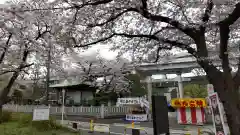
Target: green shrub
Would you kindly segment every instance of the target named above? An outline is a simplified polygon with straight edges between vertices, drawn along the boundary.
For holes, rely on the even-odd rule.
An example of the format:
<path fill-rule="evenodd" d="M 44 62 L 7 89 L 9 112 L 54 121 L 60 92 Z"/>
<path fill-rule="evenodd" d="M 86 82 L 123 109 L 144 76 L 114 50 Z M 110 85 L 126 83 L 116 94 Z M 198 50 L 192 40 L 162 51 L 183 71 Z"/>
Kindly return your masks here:
<path fill-rule="evenodd" d="M 31 126 L 36 129 L 41 131 L 46 130 L 59 129 L 63 128 L 58 124 L 57 124 L 55 119 L 52 117 L 49 118 L 49 120 L 41 121 L 32 121 L 32 115 L 26 114 L 25 115 L 21 115 L 19 120 L 18 120 L 20 128 L 21 127 Z"/>
<path fill-rule="evenodd" d="M 50 116 L 49 120 L 43 121 L 32 121 L 32 126 L 38 130 L 44 130 L 42 131 L 56 129 L 60 129 L 63 127 L 55 122 L 57 121 L 51 117 Z"/>
<path fill-rule="evenodd" d="M 2 115 L 0 117 L 0 123 L 7 122 L 11 121 L 12 119 L 12 113 L 7 111 L 2 111 Z"/>

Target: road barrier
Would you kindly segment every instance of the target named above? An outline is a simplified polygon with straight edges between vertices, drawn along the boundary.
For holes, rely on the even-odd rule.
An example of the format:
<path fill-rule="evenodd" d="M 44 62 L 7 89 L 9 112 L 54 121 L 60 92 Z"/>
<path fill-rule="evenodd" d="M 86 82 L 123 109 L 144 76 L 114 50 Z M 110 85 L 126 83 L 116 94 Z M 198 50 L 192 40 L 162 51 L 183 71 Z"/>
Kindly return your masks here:
<path fill-rule="evenodd" d="M 70 122 L 66 123 L 67 125 L 74 129 L 78 129 L 79 125 L 82 129 L 83 128 L 85 127 L 85 128 L 88 127 L 89 127 L 89 123 L 85 122 L 69 121 Z"/>
<path fill-rule="evenodd" d="M 109 134 L 110 135 L 110 125 L 104 124 L 94 124 L 93 127 L 93 132 L 98 131 L 96 132 L 104 133 L 104 132 Z"/>
<path fill-rule="evenodd" d="M 106 124 L 94 124 L 94 120 L 90 120 L 90 128 L 89 126 L 90 130 L 89 133 L 92 133 L 96 131 L 101 133 L 105 133 L 103 132 L 107 133 L 106 132 L 109 133 L 109 135 L 110 135 L 110 129 L 110 125 Z"/>
<path fill-rule="evenodd" d="M 106 124 L 95 124 L 93 120 L 91 120 L 89 124 L 89 133 L 94 133 L 96 131 L 101 133 L 105 133 L 104 132 L 109 134 L 110 135 L 110 125 Z M 83 129 L 78 126 L 82 126 L 82 125 L 86 123 L 84 122 L 68 122 L 68 127 L 74 130 L 81 132 L 81 129 Z"/>

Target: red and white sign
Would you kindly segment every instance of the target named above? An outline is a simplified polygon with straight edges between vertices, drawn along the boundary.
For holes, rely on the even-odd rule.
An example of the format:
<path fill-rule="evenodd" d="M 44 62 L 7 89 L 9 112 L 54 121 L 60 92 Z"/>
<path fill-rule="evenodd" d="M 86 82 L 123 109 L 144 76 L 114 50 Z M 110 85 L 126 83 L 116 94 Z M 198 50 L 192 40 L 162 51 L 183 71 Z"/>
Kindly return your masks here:
<path fill-rule="evenodd" d="M 202 125 L 206 122 L 205 117 L 205 115 L 204 108 L 179 108 L 178 107 L 177 112 L 178 117 L 177 117 L 179 125 L 180 124 L 189 124 L 198 125 Z"/>
<path fill-rule="evenodd" d="M 216 92 L 214 93 L 208 97 L 209 99 L 212 112 L 212 117 L 213 121 L 214 125 L 213 123 L 215 130 L 215 134 L 218 135 L 227 135 L 227 131 L 224 123 L 223 115 L 223 111 L 221 110 L 220 103 L 218 96 L 218 95 Z"/>

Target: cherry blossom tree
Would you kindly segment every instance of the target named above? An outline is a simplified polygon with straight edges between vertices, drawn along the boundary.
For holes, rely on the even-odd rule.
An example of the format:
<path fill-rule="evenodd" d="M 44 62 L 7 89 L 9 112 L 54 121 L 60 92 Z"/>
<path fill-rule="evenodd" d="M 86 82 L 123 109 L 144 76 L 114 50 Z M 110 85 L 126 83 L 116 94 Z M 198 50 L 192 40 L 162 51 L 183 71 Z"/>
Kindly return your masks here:
<path fill-rule="evenodd" d="M 73 65 L 72 68 L 68 69 L 69 70 L 64 72 L 68 72 L 68 76 L 75 76 L 75 78 L 79 78 L 79 81 L 83 83 L 87 83 L 95 87 L 98 87 L 101 92 L 113 92 L 128 91 L 129 89 L 129 81 L 126 77 L 126 76 L 129 72 L 127 68 L 129 61 L 125 59 L 121 58 L 120 58 L 116 60 L 109 60 L 102 57 L 101 57 L 99 53 L 88 55 L 79 55 L 75 52 L 71 52 L 71 57 L 70 55 L 68 61 L 71 61 L 71 64 L 69 63 L 67 64 Z"/>
<path fill-rule="evenodd" d="M 179 48 L 186 51 L 196 58 L 198 63 L 204 70 L 210 83 L 214 85 L 215 90 L 217 91 L 224 106 L 231 134 L 238 135 L 240 132 L 240 96 L 238 92 L 238 88 L 240 84 L 240 67 L 234 75 L 231 73 L 233 64 L 238 60 L 232 61 L 232 57 L 238 57 L 237 53 L 229 52 L 232 48 L 238 49 L 239 43 L 239 19 L 240 4 L 238 1 L 230 0 L 225 3 L 215 3 L 211 0 L 204 1 L 174 0 L 131 0 L 125 1 L 119 0 L 77 1 L 63 1 L 68 5 L 67 9 L 71 9 L 71 14 L 74 21 L 73 31 L 71 31 L 70 39 L 75 41 L 72 47 L 84 47 L 96 44 L 100 42 L 105 43 L 110 43 L 114 44 L 114 49 L 119 49 L 125 52 L 134 52 L 138 56 L 146 58 L 150 54 L 155 54 L 155 58 L 158 60 L 160 59 L 159 55 L 162 50 L 169 50 L 175 48 Z M 215 60 L 208 58 L 214 50 L 217 56 Z M 216 59 L 222 62 L 219 70 L 214 62 Z"/>
<path fill-rule="evenodd" d="M 238 88 L 240 84 L 240 66 L 234 75 L 231 73 L 233 63 L 230 58 L 237 55 L 232 52 L 228 52 L 233 48 L 238 48 L 239 44 L 239 39 L 238 35 L 239 30 L 240 4 L 238 1 L 232 0 L 222 3 L 215 3 L 211 0 L 204 1 L 184 0 L 129 0 L 125 1 L 119 0 L 79 1 L 71 0 L 64 0 L 65 5 L 64 9 L 68 11 L 74 25 L 71 29 L 66 29 L 70 34 L 68 36 L 69 41 L 74 41 L 72 47 L 85 47 L 96 44 L 100 42 L 105 43 L 110 43 L 114 44 L 114 49 L 119 49 L 125 52 L 135 52 L 136 56 L 145 58 L 150 54 L 155 54 L 156 61 L 160 59 L 159 54 L 164 50 L 169 50 L 173 48 L 179 48 L 186 51 L 196 58 L 199 65 L 203 68 L 207 75 L 209 82 L 213 84 L 216 91 L 217 91 L 224 106 L 231 134 L 238 135 L 240 132 L 240 96 L 238 92 Z M 210 55 L 213 50 L 217 53 L 217 58 L 221 63 L 221 69 L 218 69 L 213 59 L 209 59 Z M 52 11 L 60 7 L 53 6 Z"/>
<path fill-rule="evenodd" d="M 10 3 L 3 7 L 1 4 L 0 17 L 0 26 L 1 24 L 0 31 L 1 46 L 0 63 L 1 68 L 0 73 L 1 76 L 11 73 L 10 78 L 6 78 L 6 85 L 0 89 L 0 116 L 1 118 L 2 106 L 8 102 L 12 92 L 12 88 L 19 77 L 24 74 L 28 74 L 28 69 L 35 63 L 30 60 L 35 55 L 39 53 L 45 54 L 48 47 L 50 43 L 51 36 L 60 28 L 58 27 L 50 27 L 57 23 L 56 18 L 46 15 L 52 11 L 45 12 L 31 13 L 24 13 L 22 14 L 9 11 L 13 9 L 23 8 L 27 5 L 23 3 Z M 36 4 L 33 6 L 40 6 L 42 5 Z"/>
<path fill-rule="evenodd" d="M 49 3 L 47 0 L 42 2 L 44 6 L 39 7 L 29 6 L 22 7 L 18 5 L 14 10 L 7 10 L 19 15 L 18 13 L 38 13 L 42 11 L 47 12 L 45 19 L 50 20 L 56 16 L 60 18 L 55 21 L 62 25 L 62 29 L 55 33 L 54 38 L 59 44 L 66 45 L 70 48 L 85 48 L 99 43 L 106 44 L 113 44 L 113 49 L 122 51 L 120 53 L 133 52 L 136 58 L 148 59 L 148 56 L 154 56 L 150 60 L 158 62 L 163 50 L 169 50 L 177 48 L 186 51 L 196 58 L 197 62 L 204 70 L 210 83 L 213 84 L 214 88 L 218 93 L 225 109 L 228 123 L 230 128 L 231 134 L 236 135 L 240 135 L 240 96 L 238 90 L 240 83 L 240 64 L 236 63 L 239 58 L 237 51 L 239 47 L 239 32 L 240 2 L 236 0 L 218 0 L 205 0 L 201 1 L 191 0 L 87 0 L 60 0 Z M 232 74 L 233 65 L 237 67 L 235 74 Z M 218 68 L 219 64 L 215 64 L 216 59 L 220 61 L 220 69 Z M 213 51 L 217 57 L 210 59 Z M 28 2 L 31 4 L 37 1 L 33 0 Z M 60 26 L 55 23 L 50 24 Z"/>

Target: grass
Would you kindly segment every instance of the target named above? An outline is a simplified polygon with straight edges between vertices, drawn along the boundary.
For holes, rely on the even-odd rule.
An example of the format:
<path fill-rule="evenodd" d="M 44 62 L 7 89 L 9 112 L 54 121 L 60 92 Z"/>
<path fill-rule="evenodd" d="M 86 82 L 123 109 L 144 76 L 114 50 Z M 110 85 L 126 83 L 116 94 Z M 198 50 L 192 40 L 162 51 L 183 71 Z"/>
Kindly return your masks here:
<path fill-rule="evenodd" d="M 53 123 L 53 119 L 50 119 L 49 122 L 47 121 L 32 122 L 31 119 L 32 118 L 30 115 L 18 114 L 14 114 L 13 118 L 10 121 L 6 122 L 0 124 L 0 134 L 3 135 L 78 135 L 80 134 L 69 130 L 68 129 L 61 126 Z M 52 126 L 53 125 L 55 126 Z"/>
<path fill-rule="evenodd" d="M 0 125 L 0 127 L 1 135 L 80 135 L 77 133 L 73 133 L 75 132 L 68 131 L 64 129 L 57 129 L 44 131 L 40 131 L 33 127 L 29 126 L 23 127 L 19 127 L 19 126 L 18 122 L 6 122 L 8 123 L 4 123 Z"/>

